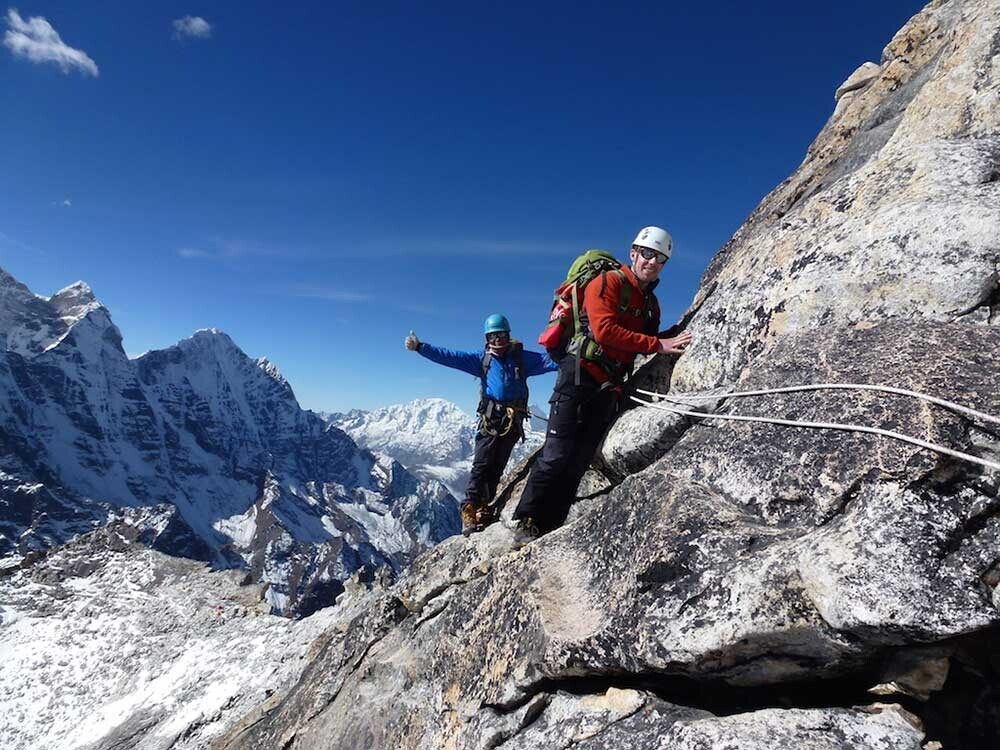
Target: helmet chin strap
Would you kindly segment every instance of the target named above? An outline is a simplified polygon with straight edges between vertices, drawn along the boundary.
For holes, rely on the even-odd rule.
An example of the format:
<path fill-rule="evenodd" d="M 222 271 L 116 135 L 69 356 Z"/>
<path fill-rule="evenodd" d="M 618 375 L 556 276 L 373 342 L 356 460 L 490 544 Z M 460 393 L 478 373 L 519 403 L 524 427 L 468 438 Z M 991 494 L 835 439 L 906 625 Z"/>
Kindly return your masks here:
<path fill-rule="evenodd" d="M 495 356 L 501 356 L 507 352 L 510 347 L 509 340 L 508 343 L 502 345 L 488 344 L 487 346 L 491 354 Z"/>

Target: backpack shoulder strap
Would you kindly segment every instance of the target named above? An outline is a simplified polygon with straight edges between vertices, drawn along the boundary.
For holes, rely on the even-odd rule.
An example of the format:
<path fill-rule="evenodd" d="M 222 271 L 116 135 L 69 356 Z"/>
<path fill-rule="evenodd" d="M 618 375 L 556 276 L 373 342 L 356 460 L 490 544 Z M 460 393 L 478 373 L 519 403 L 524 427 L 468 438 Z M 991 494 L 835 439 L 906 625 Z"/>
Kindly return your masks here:
<path fill-rule="evenodd" d="M 486 380 L 488 372 L 492 362 L 493 356 L 488 347 L 485 347 L 484 353 L 482 361 L 481 378 L 484 385 Z"/>
<path fill-rule="evenodd" d="M 517 379 L 523 382 L 524 386 L 524 398 L 522 406 L 526 410 L 529 399 L 529 390 L 526 372 L 524 368 L 523 343 L 518 340 L 512 340 L 513 354 L 515 358 L 516 374 Z M 524 439 L 523 430 L 520 438 Z"/>
<path fill-rule="evenodd" d="M 512 352 L 514 356 L 517 369 L 517 374 L 518 378 L 526 380 L 524 367 L 523 352 L 523 343 L 518 340 L 513 340 L 511 344 L 512 348 Z"/>
<path fill-rule="evenodd" d="M 619 313 L 623 312 L 627 310 L 631 301 L 632 291 L 632 287 L 623 271 L 620 267 L 611 272 L 620 278 L 622 284 L 618 308 Z M 602 274 L 602 283 L 600 295 L 602 298 L 606 289 L 607 281 L 606 279 L 608 271 Z"/>

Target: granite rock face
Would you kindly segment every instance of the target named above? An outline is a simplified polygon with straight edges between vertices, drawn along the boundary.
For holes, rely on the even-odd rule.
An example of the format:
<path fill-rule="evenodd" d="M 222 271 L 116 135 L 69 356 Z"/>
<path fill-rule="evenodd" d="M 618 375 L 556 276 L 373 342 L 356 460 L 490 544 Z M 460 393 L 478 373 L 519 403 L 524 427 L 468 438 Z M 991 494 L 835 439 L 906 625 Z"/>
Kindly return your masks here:
<path fill-rule="evenodd" d="M 439 547 L 415 563 L 409 576 L 376 596 L 380 604 L 330 634 L 300 682 L 216 744 L 220 748 L 772 747 L 919 748 L 924 740 L 969 747 L 1000 735 L 1000 666 L 988 658 L 963 659 L 947 643 L 988 654 L 1000 621 L 1000 473 L 912 445 L 866 434 L 660 416 L 636 409 L 623 415 L 605 441 L 599 463 L 614 488 L 579 503 L 565 526 L 517 550 L 505 526 Z M 1000 106 L 1000 0 L 955 0 L 931 3 L 894 37 L 869 84 L 845 94 L 799 170 L 769 196 L 714 259 L 682 324 L 696 341 L 676 362 L 654 357 L 635 381 L 658 391 L 716 390 L 707 412 L 879 426 L 999 462 L 998 426 L 904 397 L 867 393 L 820 392 L 728 401 L 719 391 L 818 382 L 890 384 L 920 390 L 1000 416 L 997 271 L 1000 260 Z M 869 688 L 907 707 L 873 705 Z M 515 474 L 507 495 L 515 503 L 523 477 Z"/>
<path fill-rule="evenodd" d="M 767 197 L 711 262 L 685 320 L 695 340 L 672 374 L 674 389 L 695 391 L 737 382 L 744 368 L 789 333 L 901 318 L 916 321 L 948 322 L 963 319 L 986 323 L 1000 321 L 998 274 L 1000 263 L 1000 77 L 996 36 L 1000 23 L 1000 4 L 992 0 L 932 2 L 906 25 L 885 49 L 880 74 L 860 90 L 843 95 L 836 112 L 815 140 L 798 170 Z"/>
<path fill-rule="evenodd" d="M 500 524 L 469 540 L 453 539 L 417 561 L 408 576 L 384 595 L 398 606 L 391 623 L 358 621 L 348 628 L 365 648 L 319 655 L 312 676 L 298 685 L 284 704 L 230 746 L 263 748 L 294 735 L 298 747 L 396 746 L 401 747 L 491 747 L 482 729 L 560 691 L 646 684 L 664 689 L 680 678 L 755 691 L 864 673 L 890 651 L 976 634 L 1000 623 L 995 575 L 1000 559 L 1000 504 L 997 475 L 902 444 L 867 435 L 708 423 L 692 426 L 665 456 L 604 495 L 585 502 L 564 527 L 519 550 L 513 550 L 509 531 Z M 869 329 L 848 329 L 835 338 L 791 337 L 747 373 L 747 386 L 763 386 L 793 376 L 872 379 L 917 364 L 911 388 L 947 391 L 952 398 L 984 411 L 1000 413 L 988 363 L 1000 362 L 1000 330 L 961 324 L 928 324 L 921 330 L 886 322 Z M 988 427 L 900 398 L 882 402 L 836 394 L 774 397 L 753 408 L 813 420 L 865 418 L 926 439 L 998 458 L 1000 445 Z M 806 717 L 794 732 L 781 712 L 771 713 L 769 730 L 729 720 L 724 732 L 786 732 L 787 746 L 850 747 L 831 718 Z M 917 747 L 922 733 L 911 727 L 885 747 Z M 308 717 L 299 702 L 337 694 Z"/>

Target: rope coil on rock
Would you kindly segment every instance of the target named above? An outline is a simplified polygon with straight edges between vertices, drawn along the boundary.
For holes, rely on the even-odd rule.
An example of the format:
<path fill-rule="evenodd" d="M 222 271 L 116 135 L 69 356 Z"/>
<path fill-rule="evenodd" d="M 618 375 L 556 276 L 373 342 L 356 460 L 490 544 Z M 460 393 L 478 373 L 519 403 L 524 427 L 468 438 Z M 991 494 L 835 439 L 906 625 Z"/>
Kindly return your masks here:
<path fill-rule="evenodd" d="M 629 396 L 633 401 L 647 407 L 695 418 L 764 423 L 816 429 L 828 429 L 866 433 L 887 437 L 983 466 L 994 471 L 1000 471 L 999 463 L 897 432 L 875 427 L 842 423 L 793 420 L 764 417 L 697 412 L 643 400 L 634 396 Z M 916 397 L 988 421 L 1000 423 L 1000 418 L 921 393 L 883 386 L 874 386 L 855 384 L 818 384 L 754 391 L 707 394 L 683 394 L 669 395 L 638 389 L 638 393 L 676 403 L 686 403 L 683 399 L 716 400 L 732 397 L 763 395 L 770 393 L 792 392 L 832 388 L 860 390 L 875 390 Z"/>

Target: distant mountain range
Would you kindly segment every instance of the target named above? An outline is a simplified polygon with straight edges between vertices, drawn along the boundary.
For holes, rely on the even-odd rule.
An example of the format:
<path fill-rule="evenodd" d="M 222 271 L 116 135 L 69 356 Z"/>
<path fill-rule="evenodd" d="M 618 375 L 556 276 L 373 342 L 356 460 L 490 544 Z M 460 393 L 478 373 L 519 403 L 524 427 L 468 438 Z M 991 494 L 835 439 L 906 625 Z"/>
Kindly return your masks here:
<path fill-rule="evenodd" d="M 428 481 L 437 480 L 445 484 L 453 495 L 460 498 L 464 496 L 471 466 L 478 420 L 462 411 L 457 405 L 444 399 L 430 398 L 368 411 L 354 410 L 346 413 L 320 414 L 331 424 L 350 435 L 359 446 L 393 456 L 415 475 Z M 545 422 L 536 415 L 526 426 L 524 441 L 517 443 L 507 467 L 512 467 L 539 448 L 544 441 Z M 540 407 L 531 407 L 533 414 L 544 415 Z"/>
<path fill-rule="evenodd" d="M 245 568 L 252 580 L 267 583 L 267 599 L 276 611 L 299 615 L 332 602 L 346 578 L 362 567 L 402 567 L 416 554 L 459 530 L 456 502 L 440 482 L 418 478 L 389 456 L 360 448 L 346 433 L 299 406 L 289 384 L 269 360 L 249 358 L 224 332 L 202 330 L 172 347 L 129 360 L 111 316 L 85 283 L 76 283 L 48 298 L 38 296 L 0 269 L 0 568 L 9 568 L 115 518 L 139 525 L 148 544 L 169 553 L 205 560 L 217 568 Z"/>

